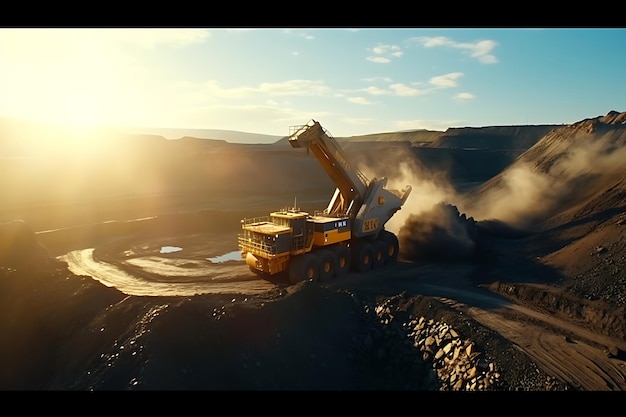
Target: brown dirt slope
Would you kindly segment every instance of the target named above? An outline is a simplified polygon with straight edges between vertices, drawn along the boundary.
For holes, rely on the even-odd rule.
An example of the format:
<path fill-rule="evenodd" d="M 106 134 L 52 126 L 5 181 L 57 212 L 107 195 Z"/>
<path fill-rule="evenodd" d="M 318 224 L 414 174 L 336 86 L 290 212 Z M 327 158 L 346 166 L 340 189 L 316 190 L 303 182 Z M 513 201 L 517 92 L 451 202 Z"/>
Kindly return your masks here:
<path fill-rule="evenodd" d="M 513 292 L 515 296 L 567 318 L 581 322 L 596 330 L 622 338 L 626 337 L 626 317 L 624 307 L 626 303 L 626 175 L 626 114 L 613 111 L 604 116 L 584 120 L 550 132 L 501 173 L 470 194 L 466 202 L 467 212 L 480 212 L 480 205 L 507 197 L 516 200 L 516 216 L 507 218 L 511 224 L 529 232 L 529 236 L 519 241 L 523 256 L 557 272 L 557 277 L 549 282 L 550 287 L 542 290 L 535 286 L 519 287 Z M 505 286 L 492 285 L 492 289 L 504 291 Z M 497 218 L 499 212 L 491 210 L 490 214 Z"/>

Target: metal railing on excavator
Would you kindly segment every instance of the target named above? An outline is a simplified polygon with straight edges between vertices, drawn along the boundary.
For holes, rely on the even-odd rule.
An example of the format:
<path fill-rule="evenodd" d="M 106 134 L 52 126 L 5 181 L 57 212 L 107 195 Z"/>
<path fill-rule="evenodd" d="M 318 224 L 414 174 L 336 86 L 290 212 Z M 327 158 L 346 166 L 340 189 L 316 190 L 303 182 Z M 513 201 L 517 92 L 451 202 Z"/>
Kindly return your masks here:
<path fill-rule="evenodd" d="M 282 253 L 278 253 L 276 242 L 267 242 L 254 239 L 248 234 L 238 235 L 238 241 L 239 249 L 243 252 L 249 252 L 253 254 L 264 258 L 268 258 L 282 255 Z M 312 236 L 306 242 L 304 236 L 294 236 L 291 241 L 290 250 L 293 253 L 302 253 L 311 243 Z"/>
<path fill-rule="evenodd" d="M 259 217 L 242 219 L 241 224 L 247 228 L 260 230 L 260 229 L 263 225 L 272 224 L 272 223 L 269 216 L 263 216 Z"/>
<path fill-rule="evenodd" d="M 238 243 L 239 247 L 242 252 L 249 252 L 255 255 L 261 256 L 266 258 L 272 256 L 276 256 L 276 244 L 272 245 L 265 242 L 262 242 L 251 240 L 245 235 L 239 235 L 238 238 Z"/>

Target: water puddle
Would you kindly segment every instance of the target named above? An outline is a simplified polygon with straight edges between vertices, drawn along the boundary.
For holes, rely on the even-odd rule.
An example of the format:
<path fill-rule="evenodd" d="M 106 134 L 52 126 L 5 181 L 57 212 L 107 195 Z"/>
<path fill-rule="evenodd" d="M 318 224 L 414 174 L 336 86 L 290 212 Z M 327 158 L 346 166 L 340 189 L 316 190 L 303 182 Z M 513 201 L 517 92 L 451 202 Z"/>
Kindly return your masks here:
<path fill-rule="evenodd" d="M 241 257 L 241 251 L 237 250 L 215 257 L 211 258 L 207 258 L 207 260 L 211 261 L 213 263 L 221 263 L 229 261 L 243 261 Z"/>
<path fill-rule="evenodd" d="M 161 247 L 160 253 L 171 253 L 178 252 L 183 250 L 183 248 L 174 246 L 165 246 Z"/>

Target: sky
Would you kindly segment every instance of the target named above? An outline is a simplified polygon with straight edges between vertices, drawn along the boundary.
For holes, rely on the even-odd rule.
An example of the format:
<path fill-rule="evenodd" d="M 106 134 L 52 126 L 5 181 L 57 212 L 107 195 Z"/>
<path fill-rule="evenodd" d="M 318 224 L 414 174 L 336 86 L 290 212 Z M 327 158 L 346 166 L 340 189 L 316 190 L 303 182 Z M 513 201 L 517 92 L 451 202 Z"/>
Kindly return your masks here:
<path fill-rule="evenodd" d="M 626 29 L 620 28 L 294 28 L 0 28 L 0 116 L 80 127 L 110 127 L 204 129 L 220 129 L 281 136 L 288 136 L 290 126 L 301 125 L 314 118 L 335 137 L 423 129 L 444 131 L 449 128 L 520 125 L 568 124 L 614 111 L 626 112 Z"/>

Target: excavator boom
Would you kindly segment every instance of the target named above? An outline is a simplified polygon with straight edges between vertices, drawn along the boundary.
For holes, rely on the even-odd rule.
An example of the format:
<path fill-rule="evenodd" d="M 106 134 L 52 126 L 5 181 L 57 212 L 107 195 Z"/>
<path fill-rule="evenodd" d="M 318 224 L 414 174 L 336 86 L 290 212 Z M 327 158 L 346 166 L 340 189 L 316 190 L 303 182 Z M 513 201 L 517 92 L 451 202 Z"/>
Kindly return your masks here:
<path fill-rule="evenodd" d="M 305 125 L 291 127 L 292 132 L 289 137 L 289 143 L 295 148 L 306 147 L 318 160 L 331 179 L 337 185 L 337 190 L 327 209 L 329 215 L 349 215 L 350 208 L 357 207 L 361 203 L 368 187 L 369 181 L 364 174 L 350 164 L 343 151 L 334 138 L 315 120 L 311 120 Z"/>
<path fill-rule="evenodd" d="M 288 142 L 295 148 L 306 147 L 318 160 L 325 171 L 335 183 L 337 188 L 331 200 L 325 213 L 330 216 L 345 216 L 353 218 L 355 222 L 354 235 L 360 237 L 380 232 L 384 225 L 405 202 L 411 190 L 410 185 L 402 190 L 386 190 L 387 178 L 368 180 L 364 174 L 351 164 L 338 142 L 316 120 L 311 120 L 305 125 L 292 127 Z"/>

